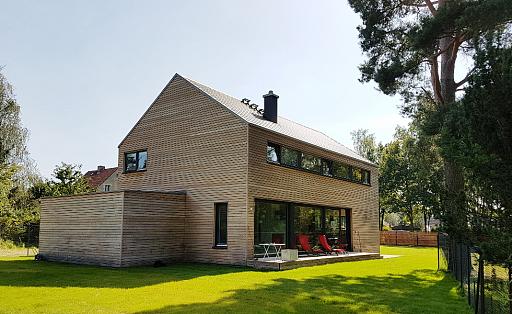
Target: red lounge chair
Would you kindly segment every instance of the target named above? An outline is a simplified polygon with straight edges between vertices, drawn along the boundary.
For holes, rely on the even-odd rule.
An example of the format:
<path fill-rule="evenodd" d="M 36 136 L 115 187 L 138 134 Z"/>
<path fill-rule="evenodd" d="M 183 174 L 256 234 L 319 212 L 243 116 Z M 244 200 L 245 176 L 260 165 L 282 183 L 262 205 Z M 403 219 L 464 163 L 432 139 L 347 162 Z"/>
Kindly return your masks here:
<path fill-rule="evenodd" d="M 310 254 L 315 255 L 324 254 L 324 252 L 323 251 L 319 249 L 315 249 L 310 246 L 309 239 L 307 235 L 298 235 L 299 244 L 300 244 L 302 248 L 308 255 Z"/>
<path fill-rule="evenodd" d="M 329 245 L 327 240 L 326 235 L 323 234 L 319 236 L 319 241 L 322 247 L 326 252 L 331 253 L 335 253 L 336 255 L 341 254 L 347 254 L 347 252 L 345 249 L 341 248 L 335 249 L 333 248 Z"/>

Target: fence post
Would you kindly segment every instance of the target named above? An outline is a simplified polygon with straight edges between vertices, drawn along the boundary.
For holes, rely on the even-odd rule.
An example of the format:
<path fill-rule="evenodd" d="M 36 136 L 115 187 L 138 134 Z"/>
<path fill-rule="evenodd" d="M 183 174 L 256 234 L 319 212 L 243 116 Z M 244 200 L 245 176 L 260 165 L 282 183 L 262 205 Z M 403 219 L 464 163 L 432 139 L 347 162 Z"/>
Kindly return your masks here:
<path fill-rule="evenodd" d="M 416 238 L 417 242 L 416 240 L 416 246 L 419 246 L 419 232 L 416 232 Z"/>
<path fill-rule="evenodd" d="M 437 254 L 437 258 L 438 268 L 438 272 L 440 269 L 440 234 L 438 231 L 437 236 L 437 249 L 438 247 Z"/>
<path fill-rule="evenodd" d="M 482 258 L 480 254 L 479 267 L 479 273 L 481 273 L 480 288 L 479 286 L 480 292 L 480 301 L 479 299 L 480 307 L 480 313 L 485 313 L 485 298 L 484 294 L 485 288 L 484 282 L 485 280 L 484 267 L 484 263 Z"/>
<path fill-rule="evenodd" d="M 398 246 L 397 235 L 398 234 L 396 230 L 395 232 L 395 245 Z"/>
<path fill-rule="evenodd" d="M 512 266 L 509 266 L 508 272 L 509 274 L 508 278 L 509 280 L 509 310 L 510 314 L 512 314 Z"/>
<path fill-rule="evenodd" d="M 468 294 L 468 304 L 471 306 L 471 264 L 471 250 L 468 244 L 467 248 L 467 252 L 466 257 L 467 255 L 467 261 L 466 265 L 467 269 L 467 276 Z"/>

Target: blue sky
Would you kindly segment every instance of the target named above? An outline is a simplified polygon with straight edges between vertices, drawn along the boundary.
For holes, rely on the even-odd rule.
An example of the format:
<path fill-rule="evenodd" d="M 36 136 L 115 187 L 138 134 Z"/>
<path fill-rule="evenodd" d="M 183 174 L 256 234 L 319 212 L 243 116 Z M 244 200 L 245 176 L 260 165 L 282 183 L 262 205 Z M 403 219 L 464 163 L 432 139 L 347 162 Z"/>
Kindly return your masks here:
<path fill-rule="evenodd" d="M 83 165 L 83 170 L 93 169 L 98 165 L 117 166 L 117 146 L 141 115 L 176 72 L 238 98 L 246 97 L 262 104 L 262 97 L 270 88 L 279 95 L 279 114 L 325 133 L 351 148 L 350 131 L 363 127 L 375 133 L 380 141 L 389 142 L 397 124 L 406 125 L 407 121 L 398 114 L 399 97 L 387 97 L 376 90 L 374 84 L 361 84 L 357 67 L 363 59 L 358 43 L 356 27 L 360 22 L 345 1 L 179 1 L 18 1 L 2 3 L 0 66 L 4 67 L 3 72 L 14 87 L 17 98 L 22 107 L 23 124 L 30 130 L 29 150 L 42 175 L 49 177 L 54 166 L 62 161 Z"/>

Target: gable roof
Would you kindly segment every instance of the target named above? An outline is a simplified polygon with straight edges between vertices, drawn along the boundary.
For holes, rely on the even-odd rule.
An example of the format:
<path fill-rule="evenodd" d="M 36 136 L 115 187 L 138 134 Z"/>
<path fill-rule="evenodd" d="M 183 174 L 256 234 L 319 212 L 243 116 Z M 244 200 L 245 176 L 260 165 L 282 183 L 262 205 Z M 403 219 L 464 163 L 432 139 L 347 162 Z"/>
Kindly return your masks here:
<path fill-rule="evenodd" d="M 321 132 L 292 121 L 281 116 L 278 117 L 278 122 L 276 123 L 264 119 L 262 115 L 255 110 L 250 108 L 240 100 L 195 81 L 176 74 L 175 77 L 178 76 L 184 79 L 196 87 L 211 98 L 231 111 L 245 121 L 250 124 L 309 144 L 335 153 L 340 154 L 375 167 L 375 164 L 328 136 Z"/>
<path fill-rule="evenodd" d="M 117 171 L 118 167 L 113 167 L 115 168 L 107 168 L 99 170 L 95 170 L 87 171 L 84 175 L 84 177 L 88 183 L 92 188 L 97 188 L 108 179 L 111 175 Z"/>

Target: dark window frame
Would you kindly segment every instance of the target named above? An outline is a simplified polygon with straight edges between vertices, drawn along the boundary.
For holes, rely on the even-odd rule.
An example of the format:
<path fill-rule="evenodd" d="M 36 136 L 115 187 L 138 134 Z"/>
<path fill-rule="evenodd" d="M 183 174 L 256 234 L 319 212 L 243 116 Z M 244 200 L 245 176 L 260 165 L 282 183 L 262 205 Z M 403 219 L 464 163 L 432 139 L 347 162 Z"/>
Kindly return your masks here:
<path fill-rule="evenodd" d="M 142 172 L 147 171 L 147 166 L 148 154 L 147 149 L 142 149 L 140 150 L 124 152 L 124 162 L 123 173 L 131 173 Z M 127 158 L 129 154 L 136 154 L 135 158 L 136 158 L 137 163 L 136 168 L 135 170 L 127 170 L 127 164 L 128 166 L 127 159 Z M 146 167 L 142 169 L 138 169 L 139 167 L 138 162 L 139 164 L 139 154 L 143 152 L 147 153 L 146 154 Z"/>
<path fill-rule="evenodd" d="M 317 155 L 308 153 L 288 146 L 277 144 L 271 141 L 267 142 L 266 153 L 269 146 L 275 148 L 278 156 L 278 162 L 272 161 L 266 158 L 267 163 L 284 167 L 294 169 L 319 175 L 339 180 L 346 181 L 363 185 L 367 186 L 371 186 L 371 171 L 364 168 L 352 166 L 340 161 L 319 157 Z M 302 167 L 302 157 L 304 154 L 321 160 L 320 171 L 316 171 L 308 169 Z M 298 152 L 298 165 L 296 166 L 285 164 L 282 161 L 282 148 Z M 347 168 L 347 177 L 336 176 L 333 170 L 335 162 Z M 362 180 L 355 180 L 353 176 L 353 169 L 357 169 L 362 172 Z M 329 166 L 329 170 L 328 174 L 324 174 L 324 163 L 327 163 Z M 365 171 L 368 173 L 368 183 L 365 183 L 364 176 Z"/>
<path fill-rule="evenodd" d="M 341 210 L 344 210 L 346 219 L 345 224 L 347 245 L 347 249 L 351 251 L 355 248 L 352 237 L 353 228 L 352 227 L 352 220 L 353 210 L 351 207 L 335 206 L 326 206 L 300 202 L 290 202 L 274 199 L 254 198 L 255 206 L 255 211 L 258 202 L 266 203 L 285 204 L 287 207 L 286 211 L 287 221 L 286 233 L 287 235 L 286 247 L 295 249 L 297 245 L 295 241 L 295 229 L 293 225 L 294 224 L 296 207 L 299 206 L 313 207 L 320 208 L 322 215 L 321 229 L 324 234 L 325 231 L 325 210 L 327 209 L 340 210 L 340 218 L 341 216 Z M 254 220 L 256 217 L 256 212 L 254 215 Z M 255 237 L 256 233 L 252 236 Z M 340 232 L 341 234 L 341 227 Z"/>
<path fill-rule="evenodd" d="M 214 236 L 215 234 L 214 244 L 213 248 L 222 249 L 227 249 L 228 245 L 228 202 L 218 202 L 214 204 Z M 225 219 L 225 234 L 223 235 L 221 234 L 222 230 L 221 223 L 222 223 L 221 218 L 222 210 L 221 206 L 225 206 L 225 216 L 223 220 Z M 225 243 L 222 242 L 222 238 L 225 238 Z"/>

